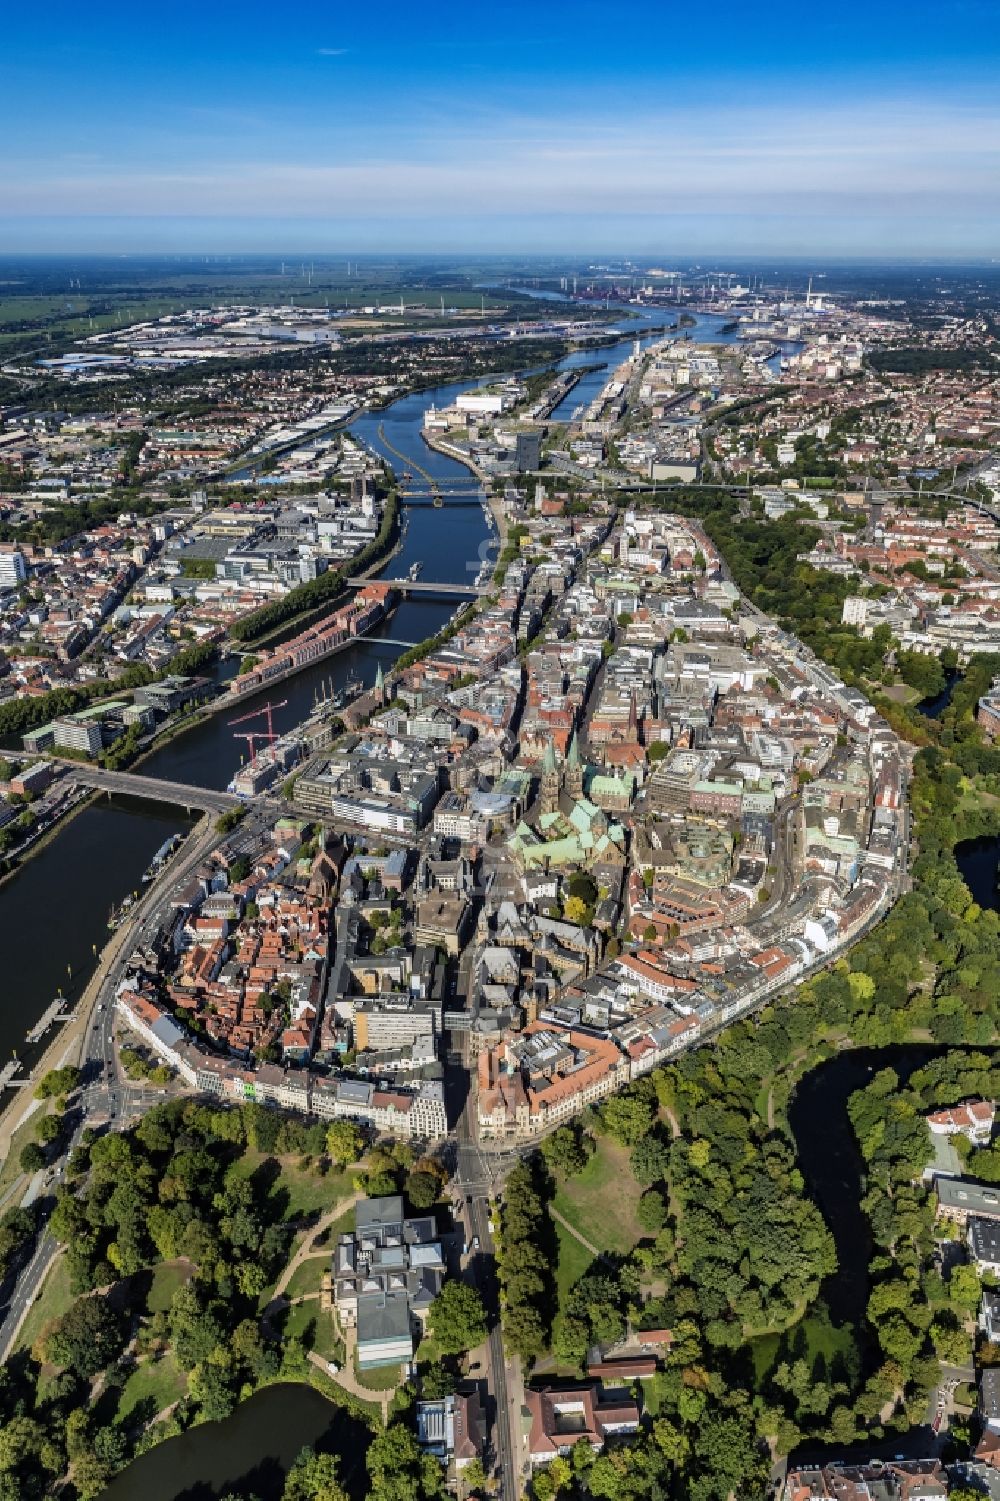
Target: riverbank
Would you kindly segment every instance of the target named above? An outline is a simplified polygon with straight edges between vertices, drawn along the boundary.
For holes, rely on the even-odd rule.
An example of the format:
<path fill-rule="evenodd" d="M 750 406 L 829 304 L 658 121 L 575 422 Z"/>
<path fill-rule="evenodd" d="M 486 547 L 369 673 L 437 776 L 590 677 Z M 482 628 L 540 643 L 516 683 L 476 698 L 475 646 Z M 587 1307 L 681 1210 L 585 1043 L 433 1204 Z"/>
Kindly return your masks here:
<path fill-rule="evenodd" d="M 161 751 L 174 740 L 200 726 L 218 714 L 242 702 L 241 698 L 220 685 L 220 691 L 213 699 L 173 721 L 168 721 L 138 753 L 121 770 L 137 768 Z M 298 663 L 269 679 L 266 685 L 254 691 L 262 692 L 301 673 L 352 646 L 369 635 L 367 631 L 339 643 L 321 656 L 304 663 Z M 348 587 L 331 602 L 318 607 L 308 617 L 296 620 L 294 635 L 334 613 L 346 603 L 355 591 Z M 400 549 L 398 541 L 390 555 L 372 563 L 357 576 L 369 579 L 387 565 Z M 379 621 L 373 624 L 372 631 L 389 619 L 398 605 L 391 605 Z M 289 633 L 288 622 L 270 632 L 269 639 Z M 253 644 L 262 647 L 265 643 L 263 638 Z"/>
<path fill-rule="evenodd" d="M 31 1085 L 50 1070 L 71 1063 L 82 1065 L 93 1011 L 103 987 L 116 964 L 130 953 L 137 927 L 161 899 L 164 887 L 176 879 L 179 869 L 194 868 L 218 839 L 212 819 L 206 814 L 192 829 L 189 837 L 164 866 L 157 880 L 152 882 L 126 922 L 114 932 L 98 956 L 94 971 L 75 1004 L 71 1019 L 60 1028 L 5 1105 L 0 1106 L 0 1158 L 5 1158 L 10 1151 L 12 1137 L 36 1108 Z"/>
<path fill-rule="evenodd" d="M 342 606 L 354 590 L 349 585 L 331 601 L 326 601 L 282 623 L 251 642 L 239 645 L 234 641 L 229 643 L 228 650 L 232 655 L 255 655 L 259 649 L 281 644 L 281 638 L 294 627 L 293 635 L 320 622 L 324 617 Z M 391 550 L 380 558 L 357 570 L 350 569 L 352 577 L 371 579 L 394 559 L 402 549 L 402 539 L 397 535 Z"/>
<path fill-rule="evenodd" d="M 95 800 L 97 794 L 79 789 L 81 795 L 46 828 L 41 835 L 33 839 L 29 836 L 24 845 L 4 858 L 16 860 L 14 864 L 0 876 L 0 891 L 10 881 L 17 877 L 28 863 L 37 855 L 44 851 L 69 824 Z"/>
<path fill-rule="evenodd" d="M 313 609 L 329 607 L 348 577 L 364 574 L 370 566 L 383 567 L 400 539 L 400 509 L 397 490 L 391 488 L 387 493 L 380 523 L 376 536 L 341 563 L 310 580 L 296 586 L 277 598 L 242 616 L 229 625 L 228 634 L 231 642 L 253 649 L 255 644 L 287 627 L 298 624 L 302 616 Z"/>

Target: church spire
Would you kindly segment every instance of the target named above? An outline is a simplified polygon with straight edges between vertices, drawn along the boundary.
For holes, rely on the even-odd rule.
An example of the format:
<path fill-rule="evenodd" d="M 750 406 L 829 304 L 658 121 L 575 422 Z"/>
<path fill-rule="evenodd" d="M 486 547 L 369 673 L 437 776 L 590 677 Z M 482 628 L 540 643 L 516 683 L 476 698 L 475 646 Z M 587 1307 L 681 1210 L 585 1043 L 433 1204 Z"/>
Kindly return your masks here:
<path fill-rule="evenodd" d="M 541 806 L 543 813 L 555 812 L 558 807 L 560 784 L 560 779 L 553 745 L 550 738 L 546 743 L 540 782 Z"/>
<path fill-rule="evenodd" d="M 575 800 L 579 800 L 583 795 L 583 769 L 580 756 L 577 732 L 574 726 L 568 748 L 565 783 L 567 793 Z"/>

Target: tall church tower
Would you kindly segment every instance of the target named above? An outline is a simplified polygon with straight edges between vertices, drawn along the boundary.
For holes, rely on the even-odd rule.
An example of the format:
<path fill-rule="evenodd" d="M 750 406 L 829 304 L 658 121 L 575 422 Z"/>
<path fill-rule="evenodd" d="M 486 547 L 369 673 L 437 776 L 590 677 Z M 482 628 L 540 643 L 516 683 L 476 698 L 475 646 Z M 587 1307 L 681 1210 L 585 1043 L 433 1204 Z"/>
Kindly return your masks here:
<path fill-rule="evenodd" d="M 633 688 L 630 697 L 630 703 L 628 721 L 628 738 L 630 742 L 636 742 L 638 739 L 638 713 L 635 689 Z"/>
<path fill-rule="evenodd" d="M 583 798 L 583 768 L 580 758 L 577 734 L 574 728 L 568 749 L 565 778 L 565 787 L 568 794 L 575 802 Z"/>
<path fill-rule="evenodd" d="M 554 749 L 550 739 L 546 746 L 541 775 L 541 809 L 543 813 L 557 812 L 559 803 L 560 779 Z"/>

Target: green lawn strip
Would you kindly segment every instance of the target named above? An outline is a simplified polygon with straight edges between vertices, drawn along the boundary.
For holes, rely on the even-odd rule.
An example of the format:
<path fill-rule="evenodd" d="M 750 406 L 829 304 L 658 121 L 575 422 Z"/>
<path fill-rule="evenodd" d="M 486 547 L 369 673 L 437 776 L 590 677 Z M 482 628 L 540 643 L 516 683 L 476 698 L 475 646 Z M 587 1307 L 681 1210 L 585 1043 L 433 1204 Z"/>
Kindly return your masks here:
<path fill-rule="evenodd" d="M 887 687 L 883 685 L 872 688 L 872 692 L 881 692 L 892 701 L 907 706 L 918 703 L 923 696 L 920 690 L 910 686 L 903 682 L 899 682 Z"/>
<path fill-rule="evenodd" d="M 809 1316 L 791 1325 L 785 1331 L 769 1330 L 748 1336 L 758 1389 L 779 1359 L 798 1358 L 789 1354 L 789 1343 L 797 1350 L 803 1336 L 805 1340 L 803 1357 L 811 1366 L 820 1355 L 824 1358 L 828 1368 L 837 1355 L 847 1356 L 854 1342 L 854 1334 L 849 1326 L 838 1328 L 833 1325 L 826 1307 L 821 1302 L 814 1305 Z"/>
<path fill-rule="evenodd" d="M 337 1334 L 332 1313 L 328 1311 L 319 1310 L 316 1316 L 316 1325 L 314 1349 L 316 1353 L 326 1360 L 334 1362 L 342 1366 L 345 1359 L 345 1351 L 343 1342 Z"/>
<path fill-rule="evenodd" d="M 392 1391 L 399 1386 L 401 1379 L 401 1369 L 399 1364 L 362 1371 L 355 1360 L 355 1376 L 360 1385 L 370 1390 L 379 1392 Z"/>
<path fill-rule="evenodd" d="M 642 1191 L 630 1172 L 628 1150 L 606 1137 L 600 1137 L 596 1150 L 581 1173 L 562 1182 L 554 1200 L 555 1209 L 589 1241 L 599 1249 L 627 1253 L 646 1233 L 637 1221 L 636 1212 Z"/>
<path fill-rule="evenodd" d="M 187 1377 L 177 1366 L 171 1353 L 167 1352 L 158 1360 L 144 1360 L 129 1376 L 120 1394 L 117 1417 L 119 1422 L 126 1422 L 139 1404 L 149 1404 L 149 1412 L 142 1415 L 147 1420 L 157 1415 L 184 1395 L 187 1388 Z"/>
<path fill-rule="evenodd" d="M 558 1263 L 556 1280 L 560 1307 L 564 1304 L 570 1290 L 575 1283 L 583 1276 L 594 1260 L 590 1252 L 558 1221 L 553 1221 L 558 1244 Z"/>
<path fill-rule="evenodd" d="M 286 1220 L 296 1220 L 328 1210 L 353 1191 L 353 1180 L 348 1174 L 334 1169 L 323 1175 L 299 1168 L 296 1158 L 274 1158 L 281 1169 L 270 1190 L 271 1197 L 280 1196 L 287 1199 L 282 1217 Z M 241 1177 L 250 1177 L 271 1159 L 268 1154 L 247 1150 L 234 1166 Z"/>
<path fill-rule="evenodd" d="M 185 1261 L 172 1261 L 158 1264 L 153 1271 L 151 1287 L 147 1299 L 147 1311 L 151 1314 L 168 1311 L 175 1293 L 190 1280 L 194 1272 L 193 1264 Z"/>
<path fill-rule="evenodd" d="M 309 1293 L 318 1293 L 324 1273 L 330 1269 L 331 1259 L 329 1253 L 319 1253 L 302 1261 L 292 1274 L 285 1291 L 285 1295 L 290 1301 Z"/>
<path fill-rule="evenodd" d="M 58 1256 L 49 1269 L 40 1292 L 28 1313 L 19 1333 L 15 1349 L 30 1349 L 48 1323 L 62 1316 L 74 1302 L 74 1296 L 70 1289 L 70 1274 L 66 1256 Z"/>
<path fill-rule="evenodd" d="M 26 1144 L 37 1140 L 36 1129 L 39 1121 L 47 1111 L 48 1106 L 42 1106 L 37 1110 L 13 1133 L 9 1152 L 0 1164 L 0 1198 L 22 1174 L 20 1163 L 20 1154 Z M 21 1195 L 13 1195 L 7 1207 L 12 1207 L 23 1195 L 23 1190 Z"/>
<path fill-rule="evenodd" d="M 326 1360 L 334 1360 L 339 1364 L 343 1358 L 343 1347 L 335 1332 L 332 1313 L 321 1309 L 318 1299 L 292 1305 L 276 1318 L 276 1326 L 280 1331 L 283 1339 L 296 1338 L 304 1340 L 307 1347 Z"/>

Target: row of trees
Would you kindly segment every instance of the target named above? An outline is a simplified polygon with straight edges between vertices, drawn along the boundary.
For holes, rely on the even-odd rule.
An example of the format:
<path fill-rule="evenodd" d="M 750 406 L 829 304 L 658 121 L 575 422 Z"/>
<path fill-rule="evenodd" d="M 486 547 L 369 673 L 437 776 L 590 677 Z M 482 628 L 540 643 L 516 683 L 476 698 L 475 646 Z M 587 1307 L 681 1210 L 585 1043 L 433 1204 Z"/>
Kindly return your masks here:
<path fill-rule="evenodd" d="M 387 496 L 380 526 L 375 538 L 357 553 L 346 569 L 329 569 L 324 573 L 293 588 L 276 600 L 243 617 L 231 626 L 230 635 L 236 641 L 254 641 L 308 611 L 333 602 L 344 590 L 344 580 L 348 574 L 361 572 L 383 557 L 395 537 L 398 518 L 398 499 L 394 489 Z"/>
<path fill-rule="evenodd" d="M 174 654 L 162 670 L 155 672 L 144 663 L 131 663 L 113 680 L 100 679 L 59 688 L 32 698 L 15 698 L 0 705 L 0 736 L 12 735 L 48 723 L 54 718 L 80 710 L 89 703 L 116 693 L 126 692 L 172 674 L 186 676 L 198 673 L 215 657 L 217 647 L 210 643 L 197 643 L 182 648 Z"/>
<path fill-rule="evenodd" d="M 516 1166 L 509 1175 L 505 1190 L 497 1259 L 502 1305 L 502 1322 L 506 1347 L 529 1365 L 546 1349 L 556 1303 L 554 1272 L 556 1261 L 555 1237 L 547 1206 L 551 1188 L 542 1164 L 536 1156 Z"/>

